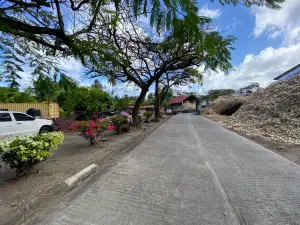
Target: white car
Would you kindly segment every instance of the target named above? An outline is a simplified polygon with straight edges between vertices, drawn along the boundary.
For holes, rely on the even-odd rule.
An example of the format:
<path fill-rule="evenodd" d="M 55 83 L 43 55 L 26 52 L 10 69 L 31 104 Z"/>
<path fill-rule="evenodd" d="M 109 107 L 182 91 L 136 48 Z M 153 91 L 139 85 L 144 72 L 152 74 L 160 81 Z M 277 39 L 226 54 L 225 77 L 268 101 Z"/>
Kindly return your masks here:
<path fill-rule="evenodd" d="M 25 135 L 23 134 L 42 133 L 49 132 L 53 131 L 52 122 L 51 120 L 43 119 L 37 119 L 26 114 L 21 112 L 5 111 L 0 111 L 0 137 L 14 136 Z"/>

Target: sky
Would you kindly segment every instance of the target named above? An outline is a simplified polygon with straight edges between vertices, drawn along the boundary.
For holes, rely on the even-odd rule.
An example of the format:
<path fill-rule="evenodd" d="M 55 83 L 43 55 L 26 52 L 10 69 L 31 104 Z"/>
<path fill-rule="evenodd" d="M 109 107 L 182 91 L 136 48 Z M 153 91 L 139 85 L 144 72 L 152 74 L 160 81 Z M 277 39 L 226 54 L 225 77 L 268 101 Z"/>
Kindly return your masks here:
<path fill-rule="evenodd" d="M 232 63 L 234 70 L 227 75 L 222 72 L 217 72 L 208 71 L 203 73 L 204 79 L 203 86 L 196 85 L 180 87 L 175 88 L 178 91 L 192 91 L 201 94 L 205 94 L 210 90 L 224 88 L 238 89 L 247 85 L 253 82 L 258 82 L 263 88 L 272 83 L 274 78 L 289 69 L 300 63 L 300 12 L 300 0 L 288 0 L 282 4 L 280 10 L 274 10 L 263 7 L 253 7 L 247 8 L 243 6 L 220 5 L 218 1 L 212 2 L 209 0 L 201 0 L 199 3 L 199 15 L 203 15 L 212 18 L 212 25 L 223 35 L 234 35 L 237 39 L 234 45 L 235 49 L 232 52 Z M 80 62 L 70 58 L 62 60 L 61 67 L 67 74 L 75 79 L 82 85 L 90 85 L 93 81 L 83 78 L 84 69 Z M 109 86 L 104 78 L 100 80 L 108 91 L 114 91 L 115 94 L 122 95 L 126 94 L 131 95 L 137 95 L 139 90 L 131 84 L 121 84 L 116 87 Z M 19 82 L 23 88 L 29 85 L 32 80 L 29 69 L 25 68 L 25 72 L 22 74 L 23 80 Z M 200 72 L 203 69 L 199 68 Z"/>
<path fill-rule="evenodd" d="M 195 85 L 192 89 L 201 93 L 205 93 L 211 89 L 227 88 L 238 89 L 252 82 L 258 82 L 263 88 L 272 83 L 274 78 L 289 69 L 300 63 L 300 0 L 288 0 L 282 4 L 280 10 L 273 10 L 263 7 L 256 7 L 246 8 L 242 6 L 221 6 L 218 2 L 212 3 L 209 1 L 201 1 L 201 7 L 199 14 L 208 16 L 213 19 L 213 25 L 224 35 L 234 35 L 237 39 L 234 45 L 235 49 L 232 53 L 232 58 L 231 62 L 235 69 L 227 75 L 221 72 L 217 73 L 211 72 L 204 73 L 204 83 L 202 87 Z"/>

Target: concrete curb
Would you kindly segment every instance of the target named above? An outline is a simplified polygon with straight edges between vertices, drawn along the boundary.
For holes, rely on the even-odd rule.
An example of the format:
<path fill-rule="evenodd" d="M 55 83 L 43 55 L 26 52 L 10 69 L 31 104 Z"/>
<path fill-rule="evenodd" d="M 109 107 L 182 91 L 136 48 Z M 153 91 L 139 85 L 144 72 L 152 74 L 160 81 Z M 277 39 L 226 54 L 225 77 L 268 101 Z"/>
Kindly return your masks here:
<path fill-rule="evenodd" d="M 64 181 L 64 184 L 67 185 L 68 188 L 72 188 L 77 184 L 83 180 L 88 176 L 95 172 L 98 167 L 98 164 L 91 164 L 91 165 L 87 167 L 70 177 Z"/>
<path fill-rule="evenodd" d="M 38 196 L 28 203 L 22 209 L 15 212 L 13 216 L 2 225 L 10 225 L 31 224 L 31 221 L 34 220 L 35 213 L 37 213 L 41 205 L 48 206 L 47 202 L 54 203 L 53 198 L 60 199 L 63 197 L 67 198 L 69 194 L 70 195 L 75 195 L 76 192 L 81 192 L 84 188 L 85 185 L 94 181 L 101 175 L 118 162 L 118 160 L 131 150 L 137 146 L 159 127 L 170 119 L 173 116 L 170 116 L 163 121 L 159 122 L 141 135 L 137 140 L 132 141 L 129 145 L 124 147 L 120 149 L 119 154 L 110 163 L 103 165 L 98 165 L 97 162 L 94 163 L 77 173 L 65 180 L 63 183 L 57 184 L 47 190 L 40 196 Z M 75 193 L 70 193 L 72 189 Z"/>

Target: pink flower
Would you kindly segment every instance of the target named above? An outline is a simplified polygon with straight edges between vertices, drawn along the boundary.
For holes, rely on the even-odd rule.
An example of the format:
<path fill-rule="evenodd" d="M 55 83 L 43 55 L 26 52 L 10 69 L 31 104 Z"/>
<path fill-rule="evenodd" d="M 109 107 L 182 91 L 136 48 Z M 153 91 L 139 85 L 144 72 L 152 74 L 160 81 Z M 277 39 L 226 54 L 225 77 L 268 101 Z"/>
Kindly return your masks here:
<path fill-rule="evenodd" d="M 94 133 L 90 133 L 90 136 L 95 137 L 97 135 Z"/>
<path fill-rule="evenodd" d="M 90 131 L 86 131 L 85 133 L 86 135 L 90 135 Z"/>
<path fill-rule="evenodd" d="M 94 125 L 96 125 L 94 121 L 91 120 L 89 124 L 89 127 L 93 127 L 92 128 L 96 126 Z"/>
<path fill-rule="evenodd" d="M 98 134 L 102 137 L 103 135 L 103 133 Z"/>

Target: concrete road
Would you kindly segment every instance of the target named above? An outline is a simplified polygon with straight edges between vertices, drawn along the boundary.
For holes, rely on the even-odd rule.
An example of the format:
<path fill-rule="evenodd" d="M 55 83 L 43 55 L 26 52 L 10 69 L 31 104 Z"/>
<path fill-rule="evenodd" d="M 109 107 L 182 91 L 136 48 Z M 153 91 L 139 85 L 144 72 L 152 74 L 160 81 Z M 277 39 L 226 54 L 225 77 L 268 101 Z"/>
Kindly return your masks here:
<path fill-rule="evenodd" d="M 235 225 L 239 224 L 256 225 L 289 225 L 300 224 L 300 167 L 280 156 L 232 132 L 226 130 L 211 121 L 195 115 L 187 114 L 181 114 L 173 117 L 163 125 L 143 142 L 81 194 L 68 202 L 64 202 L 49 213 L 42 214 L 37 224 L 48 225 L 157 225 L 169 224 L 182 225 L 194 224 L 201 225 Z"/>

